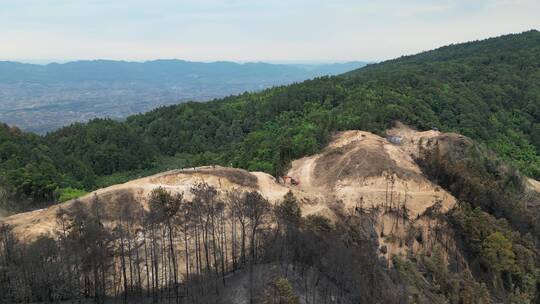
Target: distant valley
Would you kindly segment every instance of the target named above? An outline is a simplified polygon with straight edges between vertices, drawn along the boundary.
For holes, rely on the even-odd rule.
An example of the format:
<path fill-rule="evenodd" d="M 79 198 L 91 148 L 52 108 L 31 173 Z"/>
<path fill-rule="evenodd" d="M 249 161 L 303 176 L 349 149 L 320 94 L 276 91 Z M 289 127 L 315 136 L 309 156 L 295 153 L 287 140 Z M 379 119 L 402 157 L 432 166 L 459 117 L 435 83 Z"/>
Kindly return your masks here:
<path fill-rule="evenodd" d="M 46 65 L 25 64 L 14 62 L 0 62 L 0 121 L 19 127 L 23 130 L 44 133 L 75 122 L 83 122 L 98 117 L 109 117 L 115 119 L 121 119 L 133 114 L 147 111 L 160 106 L 175 104 L 187 101 L 204 101 L 248 91 L 259 91 L 273 86 L 293 83 L 320 76 L 340 74 L 367 65 L 363 62 L 354 62 L 330 64 L 282 64 L 217 62 L 207 63 L 178 60 L 159 60 L 143 62 L 133 62 L 102 60 L 78 61 L 61 64 L 54 63 Z"/>

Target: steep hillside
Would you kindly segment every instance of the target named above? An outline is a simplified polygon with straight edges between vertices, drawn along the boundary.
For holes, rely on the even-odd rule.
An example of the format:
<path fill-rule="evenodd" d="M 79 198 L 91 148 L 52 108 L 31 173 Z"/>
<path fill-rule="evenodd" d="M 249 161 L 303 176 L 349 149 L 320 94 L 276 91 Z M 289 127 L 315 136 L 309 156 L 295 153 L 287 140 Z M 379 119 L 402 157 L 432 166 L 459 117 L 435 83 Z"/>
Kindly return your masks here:
<path fill-rule="evenodd" d="M 528 175 L 538 177 L 539 163 L 538 152 L 540 147 L 539 126 L 540 114 L 539 110 L 540 56 L 540 32 L 530 31 L 517 35 L 511 35 L 443 47 L 435 50 L 412 56 L 402 57 L 345 74 L 349 79 L 357 85 L 383 91 L 389 98 L 388 106 L 394 108 L 394 114 L 402 120 L 427 128 L 433 126 L 465 135 L 483 143 Z"/>
<path fill-rule="evenodd" d="M 210 229 L 203 244 L 212 248 L 214 262 L 207 262 L 208 273 L 202 271 L 200 281 L 182 281 L 182 292 L 202 293 L 198 300 L 222 303 L 247 303 L 252 296 L 261 302 L 286 287 L 290 296 L 297 297 L 301 303 L 324 303 L 323 298 L 333 297 L 345 302 L 374 301 L 393 302 L 410 296 L 420 303 L 461 303 L 476 299 L 487 304 L 490 300 L 533 299 L 538 293 L 534 284 L 539 263 L 533 238 L 537 237 L 534 228 L 522 226 L 523 216 L 535 216 L 540 197 L 534 186 L 538 181 L 524 179 L 516 172 L 516 189 L 509 184 L 504 163 L 501 168 L 470 139 L 459 134 L 430 131 L 419 132 L 397 122 L 395 127 L 386 131 L 386 138 L 364 131 L 343 131 L 333 135 L 328 146 L 319 153 L 293 161 L 285 179 L 277 179 L 266 173 L 216 166 L 211 166 L 173 170 L 98 190 L 78 199 L 44 209 L 10 216 L 3 221 L 4 240 L 11 234 L 19 243 L 19 250 L 45 242 L 56 242 L 68 251 L 70 239 L 93 237 L 84 235 L 85 227 L 95 220 L 111 235 L 99 241 L 109 243 L 111 261 L 121 262 L 125 257 L 123 245 L 129 246 L 129 265 L 137 269 L 146 262 L 139 257 L 147 254 L 146 243 L 162 245 L 163 260 L 156 261 L 155 269 L 170 267 L 166 260 L 169 245 L 174 254 L 179 273 L 189 277 L 188 269 L 198 272 L 200 247 L 196 229 Z M 243 247 L 233 241 L 241 229 L 238 205 L 257 200 L 258 193 L 269 203 L 268 214 L 248 239 L 258 236 L 257 255 L 251 257 L 254 269 L 235 266 L 245 258 L 234 258 Z M 161 284 L 148 275 L 137 278 L 130 270 L 128 276 L 143 286 L 152 282 L 170 294 L 171 274 L 163 274 Z M 493 175 L 475 176 L 483 171 L 468 165 L 459 165 L 471 158 L 490 168 Z M 493 197 L 485 196 L 497 189 L 492 183 L 503 183 L 507 192 L 517 191 L 517 196 L 496 192 Z M 174 232 L 168 229 L 166 217 L 171 212 L 180 212 L 170 219 L 177 225 Z M 114 262 L 111 267 L 99 266 L 100 271 L 127 271 Z M 388 293 L 366 293 L 361 290 L 393 290 Z M 154 229 L 164 234 L 156 240 L 152 238 Z M 216 287 L 217 295 L 203 291 Z M 490 250 L 501 252 L 506 256 L 492 255 Z M 470 156 L 473 149 L 480 149 L 477 156 Z M 241 212 L 254 212 L 253 206 Z M 113 279 L 118 286 L 122 278 Z M 223 286 L 213 280 L 225 281 Z M 479 208 L 496 215 L 497 219 Z M 349 270 L 356 275 L 348 278 Z M 459 170 L 459 175 L 448 170 Z M 106 288 L 97 292 L 108 293 Z"/>
<path fill-rule="evenodd" d="M 256 191 L 269 201 L 273 208 L 279 208 L 287 195 L 297 200 L 304 221 L 321 221 L 325 225 L 357 230 L 358 235 L 351 234 L 350 238 L 360 238 L 375 260 L 377 255 L 385 258 L 388 264 L 396 256 L 406 258 L 409 252 L 433 250 L 440 242 L 431 229 L 438 221 L 429 214 L 434 211 L 444 215 L 457 204 L 455 199 L 448 193 L 424 177 L 420 168 L 406 149 L 372 133 L 359 131 L 349 131 L 336 134 L 329 145 L 322 153 L 294 161 L 288 174 L 295 180 L 277 180 L 268 174 L 218 166 L 209 166 L 170 171 L 98 190 L 76 200 L 43 209 L 8 217 L 3 222 L 21 243 L 34 243 L 48 237 L 61 241 L 68 226 L 76 224 L 66 224 L 65 214 L 69 214 L 82 207 L 91 211 L 98 201 L 104 215 L 101 221 L 106 228 L 114 232 L 122 222 L 122 211 L 140 205 L 147 212 L 152 212 L 155 189 L 159 188 L 173 195 L 182 195 L 182 200 L 191 201 L 195 204 L 203 204 L 197 190 L 204 184 L 205 189 L 215 189 L 218 201 L 234 204 L 234 193 Z M 319 279 L 336 294 L 345 292 L 344 288 L 330 282 L 343 279 L 334 278 L 322 267 L 313 262 L 305 264 L 311 274 L 299 273 L 294 268 L 290 270 L 289 279 L 296 293 L 302 297 L 317 296 L 304 285 Z M 220 303 L 247 301 L 245 288 L 252 280 L 245 271 L 231 277 L 227 285 L 233 293 L 219 300 Z M 271 272 L 257 274 L 258 286 L 267 286 L 282 276 L 283 267 L 268 259 L 269 264 L 257 267 L 275 269 Z M 448 249 L 451 236 L 446 236 L 446 256 L 455 255 L 456 249 Z M 190 246 L 178 242 L 175 251 L 196 250 Z M 317 236 L 324 242 L 332 243 L 337 241 L 333 235 Z M 265 229 L 281 229 L 271 220 L 264 224 Z M 341 295 L 340 299 L 346 301 L 358 298 L 354 292 L 348 291 L 352 297 Z M 195 263 L 179 255 L 178 265 Z M 316 294 L 322 298 L 324 290 L 315 286 Z M 386 277 L 381 263 L 377 272 Z M 226 233 L 233 233 L 233 228 L 227 228 Z M 260 291 L 258 297 L 263 298 L 265 293 Z M 232 255 L 235 249 L 230 249 L 227 253 Z M 186 271 L 187 267 L 181 266 L 180 271 Z"/>

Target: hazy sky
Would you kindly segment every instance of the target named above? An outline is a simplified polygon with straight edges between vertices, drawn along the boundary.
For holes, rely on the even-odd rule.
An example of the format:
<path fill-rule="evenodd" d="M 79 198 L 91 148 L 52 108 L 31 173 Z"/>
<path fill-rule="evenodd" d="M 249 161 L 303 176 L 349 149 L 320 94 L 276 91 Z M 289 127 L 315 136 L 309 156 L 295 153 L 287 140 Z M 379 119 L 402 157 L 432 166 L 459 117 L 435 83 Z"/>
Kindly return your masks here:
<path fill-rule="evenodd" d="M 190 60 L 277 61 L 331 61 L 364 60 L 377 61 L 431 49 L 443 45 L 532 29 L 540 29 L 540 0 L 442 0 L 438 1 L 416 0 L 412 1 L 314 0 L 199 0 L 195 1 L 151 0 L 0 0 L 0 59 L 19 60 L 53 59 L 64 60 L 105 58 L 110 59 L 143 60 L 162 58 L 177 58 Z"/>

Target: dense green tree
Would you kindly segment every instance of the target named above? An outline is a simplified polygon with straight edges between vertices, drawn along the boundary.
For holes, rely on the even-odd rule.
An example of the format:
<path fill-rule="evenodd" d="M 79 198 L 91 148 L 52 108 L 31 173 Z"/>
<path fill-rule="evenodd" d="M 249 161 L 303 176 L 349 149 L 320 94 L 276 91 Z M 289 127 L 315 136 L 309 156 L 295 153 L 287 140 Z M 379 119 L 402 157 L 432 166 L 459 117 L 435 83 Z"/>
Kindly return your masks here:
<path fill-rule="evenodd" d="M 483 241 L 481 254 L 486 264 L 488 265 L 496 271 L 500 273 L 504 272 L 513 273 L 518 272 L 517 266 L 515 260 L 515 255 L 512 249 L 512 244 L 501 232 L 495 232 L 491 234 Z"/>

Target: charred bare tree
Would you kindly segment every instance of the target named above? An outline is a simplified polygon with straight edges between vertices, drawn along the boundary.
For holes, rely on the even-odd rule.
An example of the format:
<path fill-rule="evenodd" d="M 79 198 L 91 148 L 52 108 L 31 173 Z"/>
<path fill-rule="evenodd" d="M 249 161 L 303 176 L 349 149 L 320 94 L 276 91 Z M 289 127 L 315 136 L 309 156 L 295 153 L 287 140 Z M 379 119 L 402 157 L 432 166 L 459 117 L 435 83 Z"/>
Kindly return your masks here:
<path fill-rule="evenodd" d="M 156 221 L 164 226 L 165 230 L 163 234 L 164 238 L 167 237 L 168 241 L 169 260 L 168 264 L 169 274 L 169 280 L 172 275 L 173 282 L 173 286 L 172 286 L 177 302 L 179 298 L 178 269 L 175 247 L 175 234 L 176 228 L 174 224 L 176 220 L 183 202 L 183 194 L 172 195 L 162 188 L 157 188 L 150 194 L 149 203 L 150 212 Z"/>
<path fill-rule="evenodd" d="M 246 263 L 246 237 L 248 226 L 248 221 L 249 221 L 246 207 L 246 195 L 239 190 L 235 190 L 229 193 L 229 207 L 231 211 L 231 215 L 237 220 L 240 226 L 240 263 L 245 266 Z"/>
<path fill-rule="evenodd" d="M 270 204 L 261 194 L 255 191 L 245 193 L 244 207 L 243 205 L 244 213 L 249 221 L 250 227 L 250 248 L 251 256 L 249 266 L 250 303 L 254 303 L 253 284 L 253 267 L 257 259 L 257 249 L 256 247 L 257 233 L 260 226 L 268 215 L 270 210 Z"/>
<path fill-rule="evenodd" d="M 90 203 L 75 202 L 66 210 L 60 209 L 57 214 L 58 231 L 57 240 L 43 238 L 33 247 L 18 246 L 6 226 L 0 227 L 0 287 L 17 293 L 8 302 L 80 300 L 85 297 L 91 298 L 97 303 L 103 303 L 107 296 L 118 297 L 125 302 L 137 301 L 144 290 L 153 303 L 180 302 L 183 294 L 185 303 L 207 303 L 219 298 L 214 291 L 221 293 L 229 273 L 245 271 L 249 277 L 249 297 L 252 304 L 265 288 L 254 275 L 261 263 L 281 263 L 284 277 L 295 276 L 305 292 L 305 300 L 311 302 L 332 302 L 331 298 L 350 299 L 344 302 L 372 302 L 383 297 L 378 291 L 379 282 L 387 283 L 370 238 L 364 234 L 367 229 L 359 219 L 353 219 L 345 225 L 336 226 L 322 216 L 302 217 L 299 203 L 290 191 L 274 209 L 260 193 L 235 191 L 222 195 L 213 187 L 202 183 L 192 189 L 192 200 L 186 201 L 183 196 L 170 193 L 161 188 L 151 191 L 147 210 L 131 195 L 123 195 L 117 198 L 110 212 L 104 212 L 103 204 L 96 198 Z M 0 295 L 1 301 L 12 295 Z"/>

